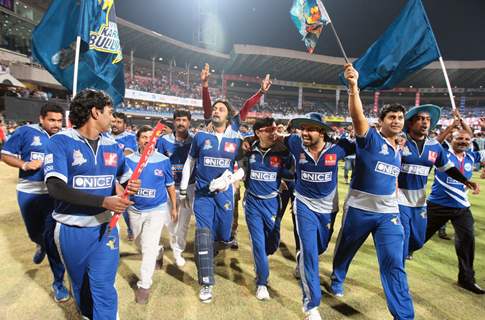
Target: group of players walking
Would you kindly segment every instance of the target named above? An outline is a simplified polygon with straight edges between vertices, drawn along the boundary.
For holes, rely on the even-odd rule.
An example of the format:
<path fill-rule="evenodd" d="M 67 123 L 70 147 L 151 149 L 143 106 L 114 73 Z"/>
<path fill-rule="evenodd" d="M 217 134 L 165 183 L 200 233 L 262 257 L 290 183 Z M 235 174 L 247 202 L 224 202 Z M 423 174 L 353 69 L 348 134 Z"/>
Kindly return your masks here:
<path fill-rule="evenodd" d="M 326 250 L 332 234 L 338 210 L 338 161 L 355 154 L 355 166 L 344 206 L 342 222 L 334 251 L 330 293 L 338 297 L 344 296 L 344 282 L 353 257 L 372 232 L 382 283 L 389 311 L 395 319 L 414 319 L 414 309 L 405 271 L 405 259 L 421 247 L 446 222 L 451 221 L 455 229 L 455 242 L 459 263 L 458 285 L 477 294 L 485 293 L 475 282 L 473 265 L 474 251 L 473 219 L 467 197 L 467 188 L 479 193 L 479 186 L 471 180 L 474 163 L 485 161 L 485 151 L 468 151 L 472 134 L 460 117 L 435 140 L 427 136 L 440 119 L 440 108 L 433 105 L 416 106 L 407 111 L 399 104 L 384 106 L 380 112 L 378 126 L 372 128 L 365 117 L 357 85 L 358 73 L 349 63 L 344 70 L 348 83 L 349 109 L 356 139 L 342 138 L 334 142 L 327 133 L 331 130 L 319 113 L 313 112 L 292 120 L 289 125 L 298 133 L 279 135 L 273 118 L 258 119 L 253 127 L 254 136 L 243 138 L 239 129 L 248 112 L 271 87 L 268 75 L 262 82 L 260 90 L 236 113 L 227 101 L 218 100 L 211 104 L 208 87 L 209 67 L 201 72 L 203 106 L 207 127 L 193 135 L 189 132 L 191 116 L 186 110 L 174 110 L 174 132 L 160 137 L 138 181 L 128 179 L 149 143 L 153 128 L 142 126 L 135 135 L 124 132 L 126 117 L 116 113 L 112 132 L 108 133 L 113 120 L 111 99 L 101 91 L 83 90 L 71 101 L 69 119 L 74 128 L 61 131 L 63 110 L 57 106 L 48 104 L 42 108 L 39 124 L 19 127 L 2 149 L 2 161 L 19 169 L 18 202 L 29 236 L 38 245 L 33 261 L 39 264 L 47 254 L 54 278 L 53 285 L 55 301 L 69 300 L 69 292 L 64 284 L 64 271 L 68 273 L 72 292 L 81 315 L 88 319 L 116 319 L 118 299 L 114 284 L 119 260 L 119 237 L 117 229 L 109 230 L 107 226 L 113 212 L 125 212 L 130 240 L 134 239 L 143 256 L 135 298 L 138 303 L 148 303 L 154 271 L 162 266 L 164 249 L 160 244 L 162 228 L 167 227 L 176 264 L 181 268 L 185 265 L 184 253 L 191 214 L 195 217 L 195 259 L 200 287 L 199 298 L 204 304 L 213 301 L 214 257 L 221 248 L 230 243 L 235 203 L 234 185 L 240 181 L 245 183 L 244 212 L 252 246 L 256 277 L 256 298 L 268 301 L 269 256 L 279 248 L 282 213 L 281 195 L 294 193 L 293 218 L 298 240 L 297 269 L 302 290 L 305 319 L 322 319 L 318 310 L 321 299 L 319 256 Z M 437 168 L 431 194 L 426 198 L 427 179 L 433 167 Z M 451 145 L 446 150 L 439 142 L 452 134 Z M 120 196 L 125 188 L 130 195 L 128 200 Z"/>

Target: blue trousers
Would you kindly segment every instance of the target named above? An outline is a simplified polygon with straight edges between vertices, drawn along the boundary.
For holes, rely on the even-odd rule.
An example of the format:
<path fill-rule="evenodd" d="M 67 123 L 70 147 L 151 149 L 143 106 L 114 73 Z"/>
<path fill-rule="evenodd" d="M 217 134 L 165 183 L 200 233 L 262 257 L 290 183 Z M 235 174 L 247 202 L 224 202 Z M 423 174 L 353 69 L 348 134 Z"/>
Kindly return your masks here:
<path fill-rule="evenodd" d="M 278 248 L 280 240 L 280 225 L 281 221 L 278 215 L 280 204 L 279 197 L 275 197 L 270 199 L 261 199 L 247 193 L 245 197 L 245 212 L 246 220 L 250 235 L 256 272 L 256 285 L 267 285 L 269 274 L 269 267 L 268 256 L 274 253 Z"/>
<path fill-rule="evenodd" d="M 226 242 L 230 240 L 233 217 L 234 196 L 232 186 L 227 191 L 218 193 L 214 195 L 205 195 L 196 192 L 193 207 L 196 223 L 196 228 L 207 228 L 211 231 L 214 241 L 224 241 Z"/>
<path fill-rule="evenodd" d="M 55 285 L 63 282 L 65 270 L 54 242 L 54 235 L 55 221 L 52 217 L 52 213 L 54 206 L 54 200 L 47 194 L 31 194 L 18 191 L 17 194 L 18 202 L 21 213 L 29 238 L 35 243 L 45 248 Z"/>
<path fill-rule="evenodd" d="M 298 262 L 301 278 L 301 285 L 303 293 L 303 302 L 304 310 L 306 311 L 319 306 L 321 299 L 320 276 L 319 269 L 319 255 L 323 253 L 327 248 L 330 236 L 332 214 L 324 214 L 316 212 L 310 209 L 303 203 L 295 198 L 294 209 L 300 244 L 300 254 Z"/>
<path fill-rule="evenodd" d="M 72 292 L 78 308 L 83 315 L 93 320 L 116 320 L 118 299 L 115 284 L 115 279 L 119 261 L 119 240 L 118 229 L 114 228 L 108 237 L 107 232 L 107 223 L 94 227 L 78 227 L 57 223 L 55 231 L 55 239 L 72 284 Z"/>
<path fill-rule="evenodd" d="M 423 247 L 425 240 L 426 236 L 427 220 L 427 210 L 426 206 L 422 207 L 411 207 L 399 205 L 400 216 L 402 225 L 404 229 L 404 237 L 403 256 L 404 260 L 409 255 Z"/>
<path fill-rule="evenodd" d="M 385 214 L 367 211 L 349 207 L 344 214 L 342 226 L 337 241 L 334 256 L 331 290 L 336 293 L 343 293 L 343 284 L 352 259 L 370 234 L 372 233 L 379 264 L 381 279 L 389 310 L 395 319 L 414 319 L 414 311 L 412 299 L 410 295 L 403 263 L 403 252 L 404 232 L 398 214 Z"/>

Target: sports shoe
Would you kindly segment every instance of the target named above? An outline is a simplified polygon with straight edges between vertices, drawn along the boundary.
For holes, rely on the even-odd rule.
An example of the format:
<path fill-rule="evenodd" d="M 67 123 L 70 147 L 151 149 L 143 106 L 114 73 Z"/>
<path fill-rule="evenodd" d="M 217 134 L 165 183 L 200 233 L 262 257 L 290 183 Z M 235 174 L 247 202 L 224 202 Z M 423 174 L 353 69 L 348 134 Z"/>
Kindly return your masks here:
<path fill-rule="evenodd" d="M 444 240 L 451 240 L 451 237 L 446 233 L 446 229 L 439 229 L 438 234 L 439 238 L 443 239 Z"/>
<path fill-rule="evenodd" d="M 297 264 L 294 270 L 293 275 L 296 279 L 299 279 L 297 280 L 301 279 L 300 271 L 299 268 L 298 264 Z"/>
<path fill-rule="evenodd" d="M 44 259 L 46 255 L 46 251 L 45 250 L 41 245 L 37 245 L 36 250 L 33 256 L 32 260 L 34 264 L 40 264 Z"/>
<path fill-rule="evenodd" d="M 233 249 L 237 250 L 239 247 L 238 242 L 236 237 L 234 237 L 230 239 L 229 244 L 230 248 Z"/>
<path fill-rule="evenodd" d="M 212 286 L 210 285 L 203 285 L 200 289 L 199 294 L 199 298 L 201 302 L 206 303 L 210 303 L 212 300 Z"/>
<path fill-rule="evenodd" d="M 317 307 L 311 309 L 306 312 L 305 313 L 305 320 L 322 320 L 322 319 L 319 312 Z"/>
<path fill-rule="evenodd" d="M 329 293 L 334 296 L 337 297 L 343 297 L 344 295 L 344 293 L 342 285 L 337 285 L 332 282 L 332 283 L 330 287 Z"/>
<path fill-rule="evenodd" d="M 258 285 L 256 293 L 256 298 L 259 300 L 270 300 L 270 296 L 266 286 L 264 285 Z"/>
<path fill-rule="evenodd" d="M 63 284 L 64 283 L 55 283 L 52 285 L 52 289 L 54 294 L 54 300 L 59 303 L 60 302 L 64 302 L 70 299 L 70 297 L 69 293 L 67 289 Z"/>
<path fill-rule="evenodd" d="M 179 268 L 183 267 L 185 265 L 186 261 L 180 252 L 174 252 L 173 255 L 174 255 L 175 263 Z"/>
<path fill-rule="evenodd" d="M 135 294 L 135 302 L 139 304 L 147 304 L 149 299 L 150 289 L 147 289 L 139 287 L 136 291 Z"/>
<path fill-rule="evenodd" d="M 479 295 L 485 294 L 485 290 L 483 289 L 477 284 L 473 282 L 460 282 L 459 280 L 458 285 L 459 286 L 464 289 L 472 292 L 476 294 L 481 294 Z"/>

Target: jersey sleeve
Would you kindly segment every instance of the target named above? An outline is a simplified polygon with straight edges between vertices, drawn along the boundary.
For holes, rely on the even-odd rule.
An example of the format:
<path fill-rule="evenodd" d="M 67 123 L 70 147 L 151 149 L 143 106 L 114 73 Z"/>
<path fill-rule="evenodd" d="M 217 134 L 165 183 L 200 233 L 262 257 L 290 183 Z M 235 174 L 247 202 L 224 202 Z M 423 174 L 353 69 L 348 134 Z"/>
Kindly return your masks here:
<path fill-rule="evenodd" d="M 167 150 L 166 150 L 163 136 L 161 136 L 157 141 L 157 142 L 155 147 L 158 152 L 167 156 L 169 156 L 166 153 Z"/>
<path fill-rule="evenodd" d="M 122 184 L 126 183 L 130 178 L 132 174 L 132 170 L 130 168 L 128 164 L 128 160 L 125 156 L 123 152 L 122 153 L 120 149 L 120 152 L 118 152 L 118 158 L 119 158 L 117 174 L 117 180 Z"/>
<path fill-rule="evenodd" d="M 372 145 L 376 145 L 376 137 L 378 134 L 376 128 L 372 127 L 370 127 L 366 133 L 362 136 L 360 136 L 356 135 L 356 143 L 359 148 L 366 149 L 370 148 Z"/>
<path fill-rule="evenodd" d="M 162 169 L 164 173 L 165 179 L 165 184 L 167 187 L 171 186 L 175 184 L 173 176 L 173 173 L 171 169 L 171 163 L 169 159 L 167 159 L 162 162 Z"/>
<path fill-rule="evenodd" d="M 438 151 L 438 155 L 436 160 L 435 165 L 437 169 L 438 170 L 442 172 L 446 171 L 454 166 L 453 162 L 448 158 L 446 150 L 444 149 L 442 145 L 437 145 L 439 146 Z"/>
<path fill-rule="evenodd" d="M 24 140 L 23 136 L 23 130 L 20 128 L 15 131 L 2 147 L 1 154 L 9 155 L 12 156 L 21 157 L 21 148 L 23 140 Z"/>
<path fill-rule="evenodd" d="M 126 140 L 125 148 L 123 149 L 128 150 L 134 152 L 137 150 L 137 145 L 136 136 L 134 135 L 129 135 L 127 139 Z"/>
<path fill-rule="evenodd" d="M 62 147 L 67 144 L 61 142 L 54 135 L 49 141 L 46 146 L 46 153 L 44 159 L 44 181 L 47 181 L 48 178 L 53 177 L 59 178 L 67 184 L 68 182 L 68 159 L 66 150 Z"/>
<path fill-rule="evenodd" d="M 189 155 L 194 159 L 198 158 L 199 151 L 198 148 L 198 142 L 200 138 L 200 135 L 198 134 L 196 134 L 193 139 L 191 145 L 189 152 Z"/>
<path fill-rule="evenodd" d="M 350 155 L 355 154 L 355 144 L 356 143 L 352 142 L 346 138 L 342 138 L 337 142 L 337 146 L 338 146 L 340 151 L 338 157 L 339 155 L 338 159 L 342 159 Z"/>
<path fill-rule="evenodd" d="M 292 134 L 289 136 L 285 137 L 284 142 L 285 145 L 291 153 L 295 153 L 298 146 L 299 147 L 301 145 L 302 141 L 300 136 L 296 134 Z"/>

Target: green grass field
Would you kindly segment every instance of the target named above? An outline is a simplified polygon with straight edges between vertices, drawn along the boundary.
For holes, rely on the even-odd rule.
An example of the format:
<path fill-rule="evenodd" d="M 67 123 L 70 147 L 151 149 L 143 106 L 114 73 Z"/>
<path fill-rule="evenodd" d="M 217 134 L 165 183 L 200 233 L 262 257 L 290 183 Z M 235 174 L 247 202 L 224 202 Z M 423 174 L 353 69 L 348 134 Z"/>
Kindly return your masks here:
<path fill-rule="evenodd" d="M 270 258 L 271 271 L 269 288 L 273 300 L 262 303 L 256 299 L 252 256 L 244 215 L 239 213 L 239 250 L 222 251 L 216 258 L 216 281 L 213 303 L 208 305 L 199 302 L 195 266 L 193 258 L 193 218 L 189 234 L 186 266 L 181 271 L 174 265 L 171 250 L 166 250 L 164 269 L 155 273 L 150 302 L 145 307 L 134 303 L 134 288 L 139 271 L 140 257 L 132 243 L 126 241 L 125 224 L 121 223 L 121 258 L 116 285 L 119 297 L 119 314 L 121 319 L 196 319 L 205 320 L 228 319 L 301 319 L 301 289 L 292 274 L 295 265 L 291 216 L 287 213 L 283 220 L 280 250 Z M 60 304 L 54 303 L 50 289 L 51 279 L 47 259 L 40 265 L 34 265 L 31 260 L 34 248 L 27 235 L 17 205 L 15 189 L 17 171 L 0 162 L 0 258 L 0 319 L 78 319 L 73 300 Z M 457 264 L 453 241 L 445 241 L 435 237 L 421 250 L 415 253 L 414 260 L 407 263 L 407 272 L 416 312 L 416 319 L 462 320 L 469 319 L 485 319 L 485 296 L 477 296 L 456 286 Z M 347 280 L 345 297 L 337 299 L 327 295 L 332 256 L 336 237 L 341 221 L 341 212 L 336 223 L 336 229 L 328 250 L 320 259 L 321 283 L 324 294 L 320 312 L 327 319 L 391 319 L 381 287 L 376 256 L 371 238 L 364 244 L 351 265 Z M 477 282 L 485 287 L 485 196 L 470 195 L 475 220 L 476 248 L 475 266 Z M 339 187 L 341 202 L 345 198 L 347 186 L 342 183 Z M 168 245 L 166 229 L 163 238 L 163 243 Z M 452 235 L 453 229 L 449 225 L 448 232 Z"/>

